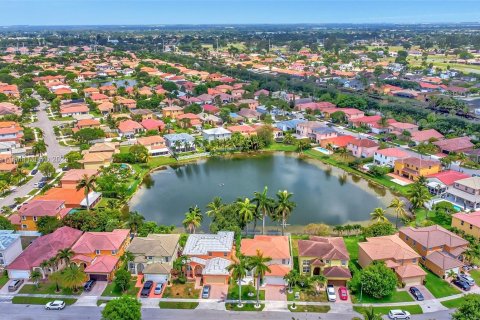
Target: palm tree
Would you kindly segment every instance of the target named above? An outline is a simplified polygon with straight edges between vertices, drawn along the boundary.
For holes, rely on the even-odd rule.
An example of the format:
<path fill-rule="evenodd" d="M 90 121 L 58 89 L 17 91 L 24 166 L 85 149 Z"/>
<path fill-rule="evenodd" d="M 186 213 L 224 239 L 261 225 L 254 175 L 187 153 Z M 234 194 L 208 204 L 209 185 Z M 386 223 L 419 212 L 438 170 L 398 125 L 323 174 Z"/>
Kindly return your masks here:
<path fill-rule="evenodd" d="M 297 284 L 300 274 L 299 273 L 296 269 L 292 269 L 284 276 L 284 280 L 288 283 L 288 289 L 290 293 L 293 291 L 293 287 Z"/>
<path fill-rule="evenodd" d="M 142 215 L 135 211 L 134 212 L 130 212 L 127 224 L 134 234 L 136 234 L 138 230 L 138 229 L 143 223 L 143 222 L 145 219 Z"/>
<path fill-rule="evenodd" d="M 409 198 L 409 200 L 412 204 L 413 209 L 417 209 L 423 206 L 431 197 L 431 195 L 427 188 L 421 184 L 414 183 L 412 190 L 411 188 L 408 194 Z"/>
<path fill-rule="evenodd" d="M 45 153 L 47 150 L 47 145 L 44 140 L 40 140 L 36 142 L 35 142 L 32 147 L 32 151 L 35 155 L 39 155 Z"/>
<path fill-rule="evenodd" d="M 188 212 L 185 214 L 185 218 L 182 223 L 183 223 L 184 227 L 191 233 L 195 233 L 195 230 L 199 227 L 200 227 L 202 220 L 203 222 L 203 217 L 200 210 L 197 206 L 193 207 L 190 207 Z"/>
<path fill-rule="evenodd" d="M 57 254 L 57 256 L 58 260 L 62 262 L 67 266 L 70 264 L 71 259 L 74 255 L 74 252 L 70 249 L 72 248 L 67 248 L 65 249 L 61 249 Z"/>
<path fill-rule="evenodd" d="M 79 286 L 81 286 L 85 281 L 87 277 L 83 270 L 75 264 L 71 264 L 68 268 L 66 268 L 62 271 L 61 282 L 62 286 L 73 289 L 74 292 L 77 292 Z"/>
<path fill-rule="evenodd" d="M 270 257 L 264 257 L 262 252 L 259 250 L 257 250 L 256 255 L 250 258 L 250 262 L 249 265 L 253 272 L 256 282 L 257 300 L 256 307 L 260 306 L 259 299 L 260 283 L 263 278 L 267 272 L 271 272 L 270 267 L 266 264 L 272 260 Z"/>
<path fill-rule="evenodd" d="M 251 202 L 249 198 L 245 198 L 243 201 L 240 199 L 236 201 L 236 205 L 237 204 L 239 208 L 238 212 L 240 216 L 242 221 L 245 223 L 246 233 L 247 235 L 248 233 L 248 223 L 250 223 L 255 217 L 255 209 L 256 209 L 255 205 Z"/>
<path fill-rule="evenodd" d="M 407 213 L 405 209 L 405 203 L 397 197 L 393 198 L 388 208 L 393 208 L 396 215 L 395 227 L 398 228 L 398 217 L 403 218 L 407 217 Z"/>
<path fill-rule="evenodd" d="M 57 257 L 55 256 L 51 258 L 48 261 L 49 265 L 52 269 L 53 273 L 54 272 L 57 270 L 58 265 L 58 261 L 59 261 Z"/>
<path fill-rule="evenodd" d="M 339 154 L 340 159 L 345 160 L 348 158 L 348 153 L 346 148 L 344 147 L 340 148 L 338 148 L 337 151 L 338 156 Z"/>
<path fill-rule="evenodd" d="M 38 289 L 39 281 L 42 277 L 42 276 L 41 272 L 37 270 L 33 270 L 30 275 L 30 279 L 34 282 L 35 285 Z"/>
<path fill-rule="evenodd" d="M 47 274 L 47 270 L 50 266 L 50 264 L 48 260 L 44 260 L 40 263 L 39 267 L 42 269 L 43 273 L 43 276 Z"/>
<path fill-rule="evenodd" d="M 372 221 L 375 220 L 378 222 L 383 222 L 388 221 L 388 220 L 385 215 L 386 211 L 382 208 L 375 208 L 373 212 L 371 214 L 371 219 Z"/>
<path fill-rule="evenodd" d="M 84 188 L 84 194 L 86 198 L 87 211 L 90 211 L 89 199 L 88 196 L 90 192 L 91 191 L 95 191 L 95 188 L 96 176 L 93 175 L 89 177 L 87 174 L 84 174 L 81 179 L 78 183 L 76 187 L 77 191 L 83 188 Z"/>
<path fill-rule="evenodd" d="M 268 188 L 269 187 L 265 186 L 263 192 L 254 192 L 254 195 L 253 202 L 255 202 L 257 206 L 257 211 L 261 212 L 262 216 L 262 234 L 265 234 L 265 222 L 266 218 L 270 213 L 271 212 L 274 200 L 268 197 Z"/>
<path fill-rule="evenodd" d="M 447 278 L 452 278 L 450 279 L 455 280 L 457 276 L 457 274 L 454 270 L 450 269 L 447 273 Z"/>
<path fill-rule="evenodd" d="M 333 227 L 333 231 L 337 232 L 337 235 L 340 236 L 344 230 L 344 227 L 340 225 L 335 226 Z"/>
<path fill-rule="evenodd" d="M 0 180 L 0 195 L 4 193 L 5 192 L 9 189 L 9 185 L 6 181 L 2 180 Z"/>
<path fill-rule="evenodd" d="M 292 195 L 293 197 L 293 193 L 289 193 L 286 189 L 282 191 L 278 191 L 276 195 L 277 195 L 277 201 L 276 210 L 277 214 L 281 214 L 282 218 L 282 235 L 284 235 L 284 229 L 286 225 L 286 221 L 288 217 L 291 213 L 295 207 L 297 205 L 292 201 L 291 200 Z"/>
<path fill-rule="evenodd" d="M 60 289 L 59 284 L 62 280 L 62 276 L 61 272 L 56 272 L 49 275 L 48 280 L 55 283 L 56 287 L 56 293 L 60 292 Z"/>
<path fill-rule="evenodd" d="M 247 274 L 247 264 L 246 260 L 243 256 L 239 256 L 237 261 L 234 263 L 228 266 L 227 270 L 232 273 L 232 278 L 236 280 L 237 280 L 239 289 L 239 298 L 238 307 L 242 307 L 242 293 L 241 289 L 242 285 L 241 283 L 243 278 L 245 278 Z"/>
<path fill-rule="evenodd" d="M 224 205 L 221 197 L 215 197 L 207 206 L 208 211 L 206 211 L 207 216 L 210 217 L 215 216 L 219 213 L 221 209 Z"/>
<path fill-rule="evenodd" d="M 363 314 L 365 320 L 382 320 L 382 318 L 379 314 L 375 313 L 375 309 L 374 308 L 370 306 L 369 308 L 365 308 L 362 313 L 362 316 Z"/>
<path fill-rule="evenodd" d="M 346 231 L 348 237 L 349 235 L 350 237 L 350 234 L 353 229 L 352 225 L 346 224 L 348 225 L 345 225 L 343 229 Z"/>
<path fill-rule="evenodd" d="M 323 288 L 324 285 L 326 281 L 326 277 L 322 274 L 321 274 L 310 277 L 313 283 L 314 283 L 316 288 Z M 316 289 L 317 292 L 320 290 Z"/>

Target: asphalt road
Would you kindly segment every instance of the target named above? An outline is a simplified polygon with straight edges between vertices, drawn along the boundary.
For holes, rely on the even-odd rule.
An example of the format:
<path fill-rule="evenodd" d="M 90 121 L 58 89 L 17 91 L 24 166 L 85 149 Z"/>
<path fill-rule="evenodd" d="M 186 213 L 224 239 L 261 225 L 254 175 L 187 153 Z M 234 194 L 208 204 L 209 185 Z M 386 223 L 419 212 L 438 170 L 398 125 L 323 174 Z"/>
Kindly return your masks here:
<path fill-rule="evenodd" d="M 60 163 L 63 161 L 63 156 L 72 150 L 74 148 L 61 146 L 57 140 L 52 126 L 56 125 L 56 122 L 50 121 L 45 110 L 47 107 L 47 103 L 41 99 L 38 95 L 34 95 L 35 98 L 40 101 L 39 111 L 37 113 L 38 120 L 35 122 L 28 125 L 31 127 L 36 127 L 41 129 L 43 133 L 43 139 L 47 145 L 47 160 L 53 164 L 55 168 L 59 168 Z M 35 183 L 38 183 L 42 177 L 42 173 L 38 172 L 29 182 L 19 187 L 13 192 L 3 199 L 0 200 L 0 207 L 15 204 L 15 198 L 21 198 L 27 196 L 30 191 L 35 188 Z"/>
<path fill-rule="evenodd" d="M 231 320 L 254 320 L 258 319 L 289 320 L 295 319 L 302 320 L 352 320 L 352 314 L 340 314 L 328 313 L 324 314 L 312 313 L 269 312 L 232 312 L 209 310 L 181 310 L 150 308 L 146 308 L 142 310 L 142 319 L 149 319 L 176 320 L 182 319 L 189 320 L 210 320 L 214 319 Z M 84 320 L 97 319 L 101 319 L 101 308 L 97 307 L 80 307 L 70 306 L 61 311 L 46 311 L 43 306 L 35 305 L 19 305 L 7 303 L 0 304 L 0 319 L 25 320 L 53 320 L 80 319 Z M 430 313 L 421 315 L 413 316 L 411 320 L 427 320 L 431 319 L 440 320 L 444 320 L 451 319 L 449 311 L 442 311 L 440 312 Z"/>

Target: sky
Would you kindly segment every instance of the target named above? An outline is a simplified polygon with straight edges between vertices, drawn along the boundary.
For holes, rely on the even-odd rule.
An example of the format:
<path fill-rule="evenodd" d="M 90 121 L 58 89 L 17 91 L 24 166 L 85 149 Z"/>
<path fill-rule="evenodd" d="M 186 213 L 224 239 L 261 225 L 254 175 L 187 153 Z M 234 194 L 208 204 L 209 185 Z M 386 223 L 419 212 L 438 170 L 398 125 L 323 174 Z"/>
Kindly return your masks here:
<path fill-rule="evenodd" d="M 315 0 L 0 0 L 0 25 L 6 26 L 15 25 L 128 25 L 151 24 L 161 25 L 184 24 L 251 24 L 340 23 L 438 23 L 461 22 L 480 22 L 480 0 Z"/>

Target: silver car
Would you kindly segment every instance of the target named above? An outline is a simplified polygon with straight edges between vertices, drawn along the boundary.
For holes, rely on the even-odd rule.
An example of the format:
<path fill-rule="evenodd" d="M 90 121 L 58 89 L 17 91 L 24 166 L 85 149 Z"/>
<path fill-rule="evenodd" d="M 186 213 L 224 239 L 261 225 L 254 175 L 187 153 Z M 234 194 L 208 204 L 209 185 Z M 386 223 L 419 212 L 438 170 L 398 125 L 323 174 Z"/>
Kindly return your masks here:
<path fill-rule="evenodd" d="M 163 283 L 157 283 L 157 284 L 154 290 L 154 294 L 156 295 L 160 295 L 162 293 Z"/>
<path fill-rule="evenodd" d="M 48 310 L 61 310 L 65 308 L 65 302 L 60 300 L 56 300 L 51 302 L 50 302 L 45 305 L 45 309 Z"/>
<path fill-rule="evenodd" d="M 401 319 L 410 319 L 411 315 L 408 311 L 406 311 L 397 309 L 395 310 L 390 310 L 388 316 L 389 318 L 394 320 Z"/>

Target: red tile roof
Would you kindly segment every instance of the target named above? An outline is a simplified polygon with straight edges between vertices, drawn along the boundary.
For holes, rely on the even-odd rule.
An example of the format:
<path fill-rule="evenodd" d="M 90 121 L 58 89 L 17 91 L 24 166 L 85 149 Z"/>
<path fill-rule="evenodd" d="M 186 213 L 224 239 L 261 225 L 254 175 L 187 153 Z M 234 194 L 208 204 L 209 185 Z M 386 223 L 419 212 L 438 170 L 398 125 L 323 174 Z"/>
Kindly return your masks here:
<path fill-rule="evenodd" d="M 126 229 L 116 229 L 111 232 L 87 232 L 82 235 L 72 248 L 72 250 L 77 254 L 86 254 L 93 253 L 97 250 L 108 251 L 119 250 L 124 242 L 128 238 L 130 231 Z"/>
<path fill-rule="evenodd" d="M 119 261 L 119 257 L 115 256 L 98 256 L 92 261 L 91 265 L 87 266 L 84 271 L 87 273 L 111 273 L 115 268 Z"/>
<path fill-rule="evenodd" d="M 428 178 L 435 178 L 439 180 L 444 184 L 448 186 L 452 185 L 455 181 L 471 177 L 469 175 L 452 170 L 448 170 L 446 171 L 440 172 L 435 174 L 429 175 Z"/>
<path fill-rule="evenodd" d="M 466 222 L 467 223 L 480 228 L 480 211 L 475 211 L 477 212 L 468 213 L 460 212 L 453 215 L 453 217 L 454 217 Z"/>

